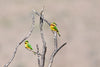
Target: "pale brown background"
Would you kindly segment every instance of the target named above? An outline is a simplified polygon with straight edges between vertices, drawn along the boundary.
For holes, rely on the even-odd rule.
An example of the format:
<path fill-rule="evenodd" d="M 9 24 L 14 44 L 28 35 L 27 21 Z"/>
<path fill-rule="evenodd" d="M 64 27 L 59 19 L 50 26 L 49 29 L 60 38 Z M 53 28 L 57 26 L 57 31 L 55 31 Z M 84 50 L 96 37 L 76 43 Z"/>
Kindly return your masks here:
<path fill-rule="evenodd" d="M 40 12 L 42 7 L 43 7 L 43 4 L 45 4 L 45 9 L 44 14 L 46 19 L 50 22 L 51 22 L 55 21 L 58 25 L 59 30 L 61 34 L 61 37 L 58 37 L 59 45 L 59 46 L 65 42 L 67 41 L 68 42 L 67 46 L 66 46 L 59 51 L 54 60 L 53 67 L 100 67 L 100 0 L 45 0 L 47 1 L 39 0 L 0 0 L 0 67 L 7 63 L 12 56 L 14 51 L 14 49 L 20 40 L 25 37 L 31 28 L 32 19 L 32 9 L 34 9 Z M 32 54 L 31 52 L 27 51 L 24 47 L 24 42 L 18 49 L 16 56 L 12 63 L 11 63 L 9 67 L 37 67 L 37 57 Z M 47 24 L 44 24 L 44 29 L 45 39 L 47 43 L 48 51 L 46 55 L 46 67 L 48 64 L 48 62 L 50 54 L 53 50 L 53 35 L 49 28 Z M 35 51 L 36 49 L 36 44 L 40 44 L 39 45 L 41 49 L 42 44 L 40 36 L 38 24 L 39 24 L 39 17 L 37 16 L 35 16 L 36 20 L 35 25 L 35 27 L 31 37 L 28 39 Z"/>

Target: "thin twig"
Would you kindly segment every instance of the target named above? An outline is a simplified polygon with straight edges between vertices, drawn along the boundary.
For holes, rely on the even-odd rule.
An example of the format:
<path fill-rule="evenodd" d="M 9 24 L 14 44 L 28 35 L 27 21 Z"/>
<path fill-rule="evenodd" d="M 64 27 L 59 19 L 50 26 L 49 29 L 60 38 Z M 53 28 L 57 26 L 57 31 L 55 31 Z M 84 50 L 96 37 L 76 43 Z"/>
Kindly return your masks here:
<path fill-rule="evenodd" d="M 38 67 L 40 67 L 40 60 L 39 49 L 38 45 L 36 45 L 37 49 L 37 53 L 38 61 Z"/>
<path fill-rule="evenodd" d="M 43 14 L 42 16 L 43 11 L 41 11 L 40 16 L 41 14 L 40 19 L 40 31 L 41 37 L 43 44 L 42 53 L 41 58 L 41 62 L 40 67 L 44 67 L 45 61 L 46 48 L 46 43 L 44 38 L 42 26 L 43 26 Z"/>
<path fill-rule="evenodd" d="M 32 24 L 32 28 L 26 36 L 26 37 L 21 40 L 16 47 L 14 51 L 13 55 L 7 64 L 4 65 L 4 67 L 8 67 L 15 57 L 18 47 L 28 38 L 29 38 L 29 37 L 31 34 L 34 28 L 35 21 L 34 20 L 34 15 L 32 15 L 32 20 L 33 20 Z"/>
<path fill-rule="evenodd" d="M 39 16 L 50 26 L 50 22 L 49 22 L 42 16 L 36 11 L 34 10 L 32 10 L 35 14 Z"/>
<path fill-rule="evenodd" d="M 48 67 L 51 67 L 55 56 L 59 50 L 67 44 L 68 43 L 65 43 L 58 48 L 58 49 L 53 52 L 50 58 L 49 64 Z"/>

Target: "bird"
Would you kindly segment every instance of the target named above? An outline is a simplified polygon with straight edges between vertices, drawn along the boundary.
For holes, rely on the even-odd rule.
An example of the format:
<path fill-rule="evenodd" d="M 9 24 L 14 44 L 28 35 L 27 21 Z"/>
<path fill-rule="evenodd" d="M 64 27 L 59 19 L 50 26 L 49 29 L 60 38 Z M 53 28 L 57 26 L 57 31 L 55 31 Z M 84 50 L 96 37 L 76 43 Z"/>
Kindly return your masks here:
<path fill-rule="evenodd" d="M 50 25 L 50 29 L 53 31 L 56 31 L 59 36 L 61 36 L 59 32 L 57 27 L 55 26 L 58 25 L 54 22 L 53 21 Z"/>
<path fill-rule="evenodd" d="M 31 51 L 35 54 L 37 53 L 35 52 L 34 52 L 32 47 L 28 40 L 26 40 L 25 43 L 25 48 Z"/>

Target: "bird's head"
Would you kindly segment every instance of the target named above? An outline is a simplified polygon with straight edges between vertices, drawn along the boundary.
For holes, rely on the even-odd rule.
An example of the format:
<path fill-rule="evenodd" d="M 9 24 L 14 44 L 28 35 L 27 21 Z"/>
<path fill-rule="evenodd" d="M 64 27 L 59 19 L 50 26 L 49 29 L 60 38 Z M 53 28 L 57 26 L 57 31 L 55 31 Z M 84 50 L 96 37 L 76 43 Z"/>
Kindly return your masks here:
<path fill-rule="evenodd" d="M 51 26 L 56 26 L 57 25 L 54 21 L 53 23 L 52 21 Z"/>
<path fill-rule="evenodd" d="M 27 39 L 25 42 L 25 44 L 29 43 Z"/>

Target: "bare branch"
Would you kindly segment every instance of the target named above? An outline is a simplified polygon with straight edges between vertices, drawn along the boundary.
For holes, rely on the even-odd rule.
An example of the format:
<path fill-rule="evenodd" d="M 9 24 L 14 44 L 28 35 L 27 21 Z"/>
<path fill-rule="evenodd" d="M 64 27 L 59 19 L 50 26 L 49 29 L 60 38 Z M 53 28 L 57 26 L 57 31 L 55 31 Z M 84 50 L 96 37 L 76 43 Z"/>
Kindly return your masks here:
<path fill-rule="evenodd" d="M 42 53 L 41 58 L 41 62 L 40 67 L 44 67 L 45 61 L 46 48 L 46 43 L 44 38 L 42 26 L 43 26 L 43 14 L 42 16 L 43 11 L 43 9 L 40 14 L 41 15 L 40 18 L 40 31 L 41 37 L 43 44 Z"/>
<path fill-rule="evenodd" d="M 42 16 L 36 11 L 34 10 L 32 10 L 35 14 L 39 16 L 50 26 L 50 23 Z"/>
<path fill-rule="evenodd" d="M 53 52 L 50 58 L 49 64 L 48 67 L 51 67 L 55 56 L 59 50 L 67 44 L 68 43 L 65 43 L 58 48 L 58 49 Z"/>
<path fill-rule="evenodd" d="M 54 49 L 55 51 L 58 47 L 57 37 L 57 33 L 58 32 L 54 31 Z"/>
<path fill-rule="evenodd" d="M 32 15 L 32 20 L 33 20 L 32 24 L 32 28 L 26 36 L 26 37 L 21 40 L 16 47 L 14 51 L 13 55 L 7 64 L 4 65 L 4 67 L 8 67 L 15 57 L 18 47 L 28 38 L 29 38 L 34 28 L 35 21 L 34 20 L 34 15 Z"/>
<path fill-rule="evenodd" d="M 38 67 L 40 67 L 40 58 L 39 53 L 39 49 L 38 45 L 36 45 L 37 49 L 37 53 L 38 61 Z"/>

